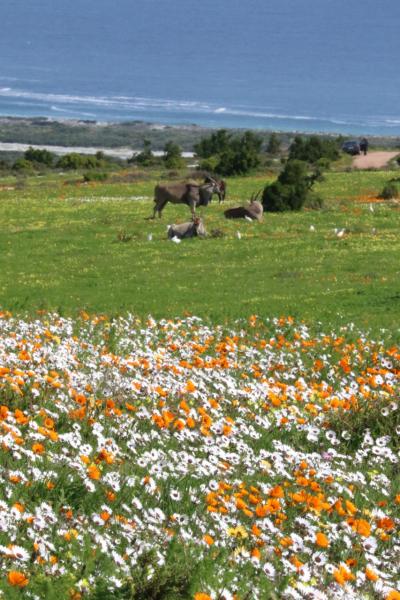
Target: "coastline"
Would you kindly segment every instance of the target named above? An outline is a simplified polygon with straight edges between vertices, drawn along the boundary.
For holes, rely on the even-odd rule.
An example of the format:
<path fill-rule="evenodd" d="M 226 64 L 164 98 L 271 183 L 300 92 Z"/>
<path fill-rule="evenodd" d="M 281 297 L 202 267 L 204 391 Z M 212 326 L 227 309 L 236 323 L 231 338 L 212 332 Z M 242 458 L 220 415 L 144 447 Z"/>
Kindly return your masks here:
<path fill-rule="evenodd" d="M 60 155 L 75 151 L 84 154 L 94 154 L 99 151 L 118 159 L 130 158 L 133 154 L 141 151 L 144 140 L 150 140 L 153 153 L 162 153 L 166 143 L 171 140 L 180 145 L 184 156 L 192 158 L 194 145 L 217 128 L 205 127 L 195 124 L 171 125 L 141 121 L 111 122 L 62 118 L 0 116 L 0 153 L 23 153 L 29 146 L 46 149 Z M 266 129 L 251 129 L 266 143 L 273 132 L 278 135 L 283 146 L 289 145 L 295 135 L 316 135 L 328 138 L 341 136 L 345 139 L 356 139 L 361 136 L 327 132 L 308 133 L 297 130 L 291 132 Z M 400 147 L 400 136 L 368 136 L 371 143 L 375 146 L 394 148 Z M 233 134 L 242 133 L 247 128 L 224 128 Z"/>

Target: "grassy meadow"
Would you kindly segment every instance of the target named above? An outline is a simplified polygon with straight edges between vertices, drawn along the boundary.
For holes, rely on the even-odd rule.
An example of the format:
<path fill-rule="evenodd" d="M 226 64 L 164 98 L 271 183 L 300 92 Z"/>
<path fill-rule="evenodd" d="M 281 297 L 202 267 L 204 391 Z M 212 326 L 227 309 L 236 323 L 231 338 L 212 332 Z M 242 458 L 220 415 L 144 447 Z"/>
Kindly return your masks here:
<path fill-rule="evenodd" d="M 316 191 L 325 199 L 325 210 L 285 214 L 267 214 L 262 224 L 226 221 L 223 215 L 224 208 L 247 200 L 270 179 L 267 175 L 228 179 L 228 198 L 223 206 L 215 202 L 201 212 L 209 233 L 218 230 L 223 237 L 190 240 L 177 246 L 167 241 L 166 224 L 188 220 L 190 215 L 186 206 L 166 205 L 162 220 L 146 221 L 152 210 L 153 187 L 163 173 L 135 174 L 125 171 L 111 175 L 109 182 L 83 184 L 76 175 L 48 175 L 23 179 L 5 178 L 0 181 L 0 305 L 11 311 L 34 313 L 37 309 L 58 311 L 62 314 L 75 314 L 80 309 L 113 315 L 130 312 L 140 316 L 171 317 L 191 313 L 221 322 L 248 314 L 271 316 L 283 314 L 333 323 L 352 320 L 361 325 L 396 328 L 400 293 L 398 264 L 400 212 L 397 203 L 375 203 L 376 196 L 395 172 L 329 172 Z M 335 229 L 347 229 L 342 239 L 336 237 Z"/>
<path fill-rule="evenodd" d="M 400 412 L 399 393 L 400 213 L 398 201 L 380 201 L 377 194 L 398 171 L 328 172 L 316 191 L 324 198 L 324 209 L 281 214 L 266 214 L 263 223 L 224 220 L 223 208 L 245 202 L 272 178 L 270 174 L 228 179 L 228 200 L 200 210 L 210 236 L 176 244 L 167 240 L 167 224 L 189 220 L 188 207 L 167 205 L 161 220 L 146 220 L 152 210 L 153 187 L 167 173 L 127 170 L 111 173 L 108 181 L 84 184 L 80 174 L 46 174 L 40 177 L 0 178 L 0 600 L 400 600 Z"/>

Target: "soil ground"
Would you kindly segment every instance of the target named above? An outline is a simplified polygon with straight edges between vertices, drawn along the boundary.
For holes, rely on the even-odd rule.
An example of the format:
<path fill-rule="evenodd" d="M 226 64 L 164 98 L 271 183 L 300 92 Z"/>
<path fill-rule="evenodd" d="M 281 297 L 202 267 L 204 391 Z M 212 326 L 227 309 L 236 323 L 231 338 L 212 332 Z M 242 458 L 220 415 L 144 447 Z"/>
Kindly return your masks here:
<path fill-rule="evenodd" d="M 378 151 L 376 152 L 369 152 L 366 156 L 362 155 L 356 156 L 353 160 L 353 167 L 359 169 L 366 169 L 375 168 L 377 169 L 385 167 L 388 163 L 391 160 L 399 154 L 398 152 L 382 151 Z"/>

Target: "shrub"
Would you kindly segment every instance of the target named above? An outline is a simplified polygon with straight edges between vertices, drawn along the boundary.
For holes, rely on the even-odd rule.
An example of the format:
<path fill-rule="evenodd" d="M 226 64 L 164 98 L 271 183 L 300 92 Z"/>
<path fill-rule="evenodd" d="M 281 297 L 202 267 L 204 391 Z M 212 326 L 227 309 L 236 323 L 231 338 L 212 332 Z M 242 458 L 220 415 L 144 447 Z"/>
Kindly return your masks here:
<path fill-rule="evenodd" d="M 151 144 L 150 140 L 146 139 L 143 142 L 143 147 L 142 151 L 138 154 L 133 156 L 127 160 L 128 164 L 137 164 L 141 166 L 146 167 L 152 166 L 157 163 L 157 158 L 153 154 L 151 148 Z"/>
<path fill-rule="evenodd" d="M 182 156 L 182 151 L 179 145 L 171 141 L 170 141 L 165 144 L 164 150 L 164 154 L 165 153 L 163 158 L 166 168 L 171 169 L 179 169 L 185 166 L 185 162 Z"/>
<path fill-rule="evenodd" d="M 303 206 L 305 208 L 313 210 L 320 210 L 325 207 L 324 206 L 324 201 L 322 197 L 318 194 L 310 190 L 307 196 Z"/>
<path fill-rule="evenodd" d="M 209 158 L 213 156 L 221 154 L 229 149 L 231 144 L 232 138 L 232 134 L 228 133 L 227 129 L 221 129 L 211 134 L 208 138 L 203 138 L 201 141 L 194 145 L 194 150 L 197 155 L 202 158 Z"/>
<path fill-rule="evenodd" d="M 289 159 L 291 160 L 296 159 L 315 164 L 321 159 L 325 159 L 329 161 L 333 161 L 339 159 L 339 148 L 337 140 L 325 139 L 319 136 L 312 136 L 308 138 L 304 138 L 300 136 L 296 136 L 289 149 Z"/>
<path fill-rule="evenodd" d="M 259 166 L 260 162 L 259 155 L 262 143 L 262 139 L 252 132 L 247 130 L 241 137 L 234 137 L 225 130 L 220 130 L 195 145 L 195 150 L 198 156 L 205 159 L 201 164 L 201 168 L 207 170 L 217 173 L 224 176 L 241 175 L 245 174 Z"/>
<path fill-rule="evenodd" d="M 29 161 L 38 163 L 43 164 L 49 167 L 53 166 L 54 159 L 54 155 L 49 151 L 45 149 L 36 149 L 29 147 L 24 154 L 24 158 Z"/>
<path fill-rule="evenodd" d="M 271 212 L 279 212 L 291 210 L 300 210 L 304 205 L 309 197 L 312 186 L 321 176 L 318 170 L 310 175 L 308 171 L 308 166 L 306 162 L 298 160 L 289 160 L 277 180 L 273 183 L 268 185 L 264 188 L 262 200 L 264 210 Z"/>
<path fill-rule="evenodd" d="M 394 183 L 392 182 L 388 182 L 384 187 L 380 195 L 380 198 L 385 199 L 399 198 L 400 194 L 398 186 Z"/>
<path fill-rule="evenodd" d="M 109 165 L 109 161 L 107 160 L 102 152 L 97 152 L 96 155 L 85 155 L 74 152 L 65 155 L 60 158 L 57 163 L 57 168 L 69 170 L 86 169 L 94 169 L 105 168 Z"/>
<path fill-rule="evenodd" d="M 105 172 L 90 171 L 85 173 L 84 173 L 83 177 L 85 182 L 98 181 L 105 181 L 109 175 Z"/>
<path fill-rule="evenodd" d="M 32 162 L 24 158 L 20 158 L 15 161 L 15 162 L 13 166 L 13 169 L 19 172 L 31 173 L 34 172 L 34 166 Z"/>
<path fill-rule="evenodd" d="M 275 155 L 279 154 L 281 144 L 279 139 L 276 133 L 272 133 L 269 139 L 266 151 L 268 154 Z"/>

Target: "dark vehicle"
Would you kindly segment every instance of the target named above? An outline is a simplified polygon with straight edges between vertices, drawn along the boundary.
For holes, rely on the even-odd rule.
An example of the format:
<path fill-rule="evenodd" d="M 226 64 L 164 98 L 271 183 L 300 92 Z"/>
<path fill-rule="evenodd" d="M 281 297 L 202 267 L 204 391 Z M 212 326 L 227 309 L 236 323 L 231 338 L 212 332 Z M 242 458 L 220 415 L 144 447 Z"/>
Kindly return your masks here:
<path fill-rule="evenodd" d="M 342 151 L 348 154 L 353 155 L 357 155 L 361 154 L 361 152 L 360 145 L 358 141 L 346 141 L 342 146 Z"/>

